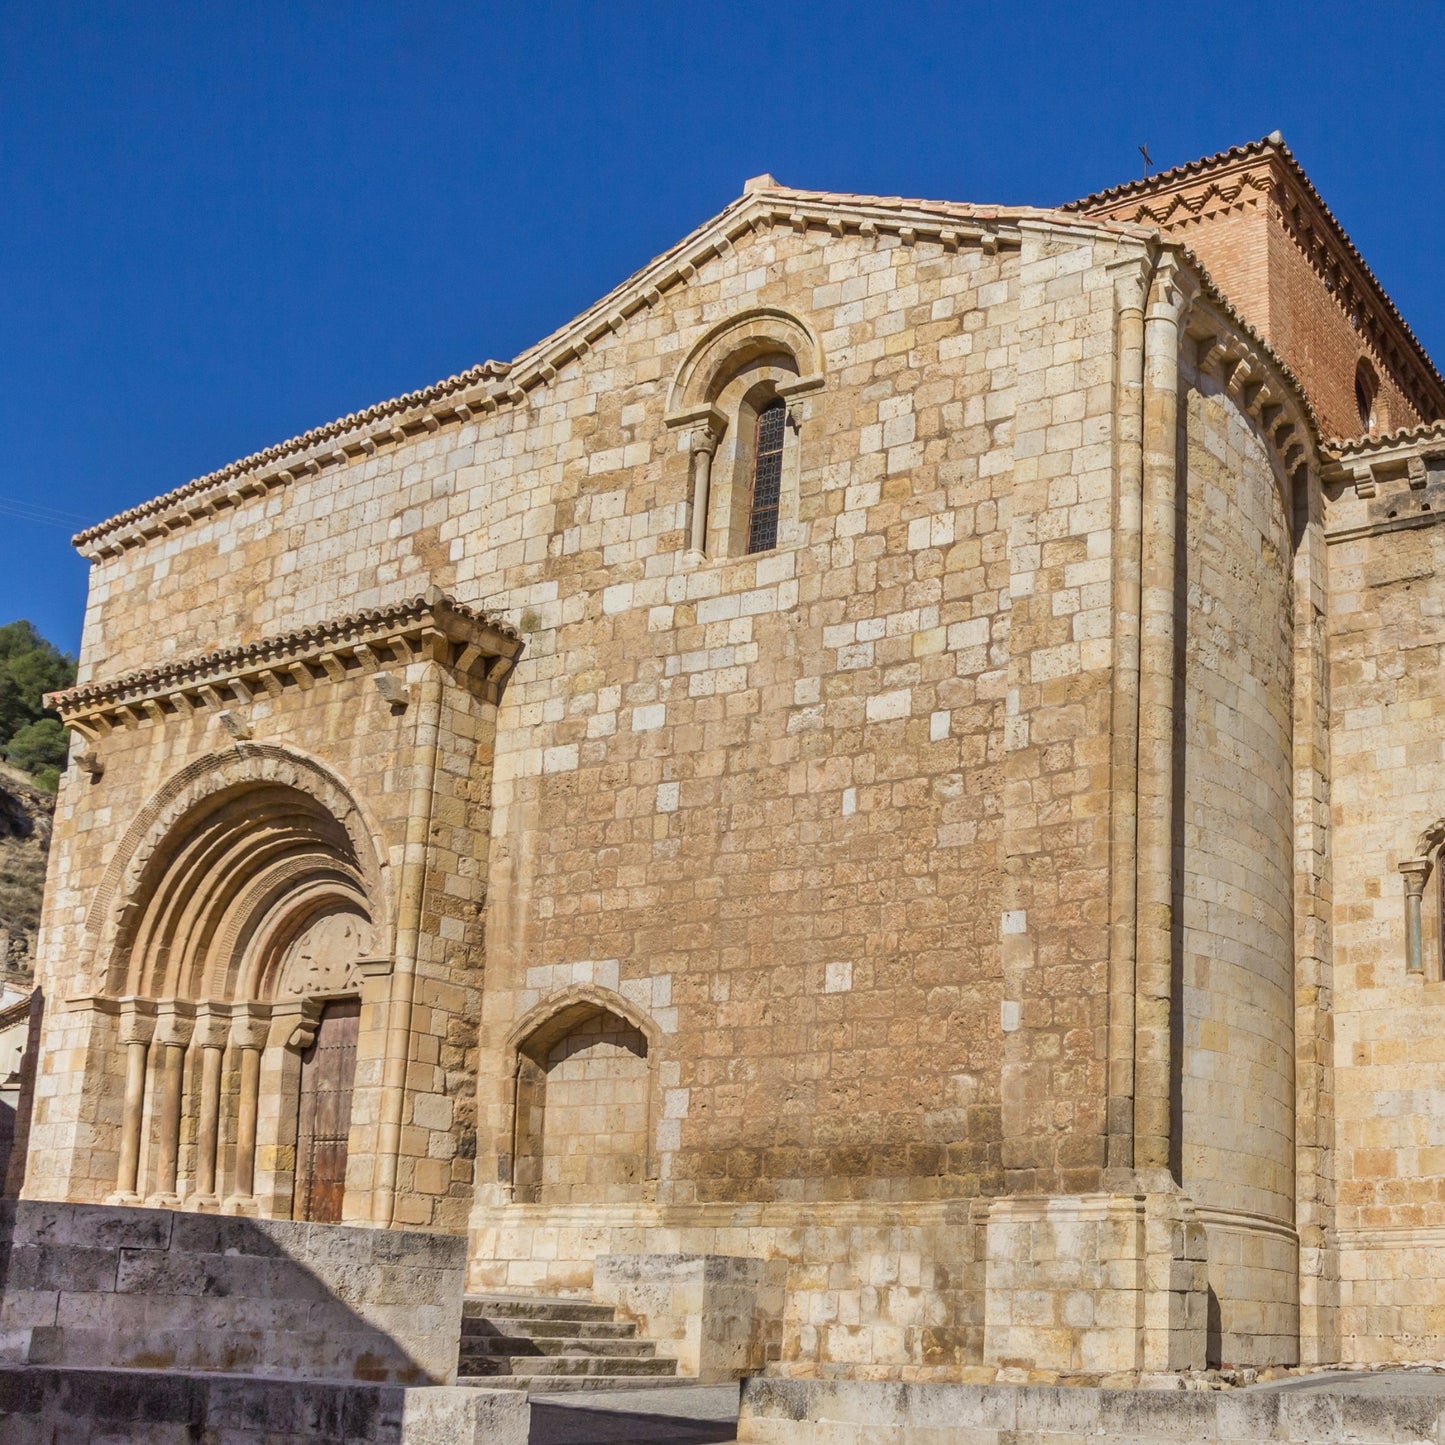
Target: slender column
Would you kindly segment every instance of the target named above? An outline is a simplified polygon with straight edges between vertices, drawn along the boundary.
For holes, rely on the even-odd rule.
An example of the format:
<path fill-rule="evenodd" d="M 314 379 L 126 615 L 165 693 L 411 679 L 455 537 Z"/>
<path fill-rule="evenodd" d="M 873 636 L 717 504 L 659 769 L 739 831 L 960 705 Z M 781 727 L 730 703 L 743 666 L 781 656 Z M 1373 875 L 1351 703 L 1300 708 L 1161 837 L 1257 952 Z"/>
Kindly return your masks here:
<path fill-rule="evenodd" d="M 234 1214 L 255 1213 L 255 1165 L 261 1057 L 269 1032 L 270 1024 L 269 1011 L 249 1006 L 233 1018 L 230 1042 L 239 1054 L 239 1087 L 236 1150 L 233 1185 L 222 1206 L 223 1212 Z"/>
<path fill-rule="evenodd" d="M 230 1027 L 230 1010 L 226 1005 L 207 1003 L 198 1008 L 195 1041 L 202 1051 L 202 1056 L 194 1196 L 188 1201 L 196 1210 L 207 1211 L 217 1209 L 216 1176 L 224 1051 Z"/>
<path fill-rule="evenodd" d="M 1114 604 L 1115 644 L 1111 739 L 1111 864 L 1107 1135 L 1107 1166 L 1117 1169 L 1133 1167 L 1135 1040 L 1135 961 L 1137 894 L 1138 719 L 1144 349 L 1144 310 L 1153 263 L 1146 257 L 1132 257 L 1111 267 L 1117 308 L 1115 553 Z"/>
<path fill-rule="evenodd" d="M 412 1042 L 412 1015 L 417 961 L 421 943 L 421 927 L 430 860 L 431 827 L 440 748 L 444 681 L 441 668 L 429 661 L 421 678 L 412 767 L 413 778 L 399 890 L 395 966 L 392 974 L 382 1072 L 382 1110 L 378 1131 L 376 1180 L 372 1203 L 372 1221 L 387 1227 L 394 1222 Z"/>
<path fill-rule="evenodd" d="M 691 495 L 689 560 L 701 561 L 706 557 L 706 552 L 712 461 L 721 435 L 713 423 L 704 423 L 693 428 L 690 437 Z"/>
<path fill-rule="evenodd" d="M 119 1037 L 126 1051 L 126 1075 L 122 1114 L 122 1129 L 115 1191 L 106 1200 L 112 1204 L 139 1204 L 140 1198 L 137 1188 L 149 1045 L 155 1028 L 154 1005 L 150 1000 L 127 998 L 121 1001 Z"/>
<path fill-rule="evenodd" d="M 1137 1169 L 1167 1169 L 1170 1163 L 1173 958 L 1173 868 L 1177 571 L 1179 559 L 1178 512 L 1178 414 L 1181 320 L 1193 298 L 1196 285 L 1172 254 L 1164 254 L 1156 267 L 1145 323 L 1138 784 L 1134 1164 Z"/>
<path fill-rule="evenodd" d="M 194 1013 L 191 1007 L 175 1001 L 158 1004 L 155 1043 L 160 1050 L 161 1080 L 160 1116 L 157 1143 L 156 1191 L 147 1202 L 160 1207 L 174 1207 L 180 1203 L 177 1185 L 186 1050 L 194 1027 Z"/>
<path fill-rule="evenodd" d="M 1424 888 L 1431 870 L 1430 858 L 1423 857 L 1406 860 L 1398 865 L 1404 887 L 1407 936 L 1407 974 L 1420 975 L 1424 973 L 1421 905 Z"/>

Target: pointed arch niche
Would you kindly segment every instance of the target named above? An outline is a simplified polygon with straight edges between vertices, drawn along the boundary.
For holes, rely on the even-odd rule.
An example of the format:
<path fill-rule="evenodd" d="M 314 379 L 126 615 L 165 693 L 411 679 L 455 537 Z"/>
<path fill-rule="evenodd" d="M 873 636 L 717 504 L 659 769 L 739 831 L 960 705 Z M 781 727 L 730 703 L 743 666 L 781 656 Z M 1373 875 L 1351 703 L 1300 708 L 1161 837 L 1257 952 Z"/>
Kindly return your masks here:
<path fill-rule="evenodd" d="M 611 991 L 586 985 L 547 1000 L 519 1024 L 508 1041 L 514 1056 L 512 1127 L 512 1197 L 515 1202 L 562 1206 L 635 1203 L 650 1198 L 657 1172 L 651 1146 L 654 1111 L 654 1056 L 657 1037 L 656 1025 Z"/>
<path fill-rule="evenodd" d="M 801 400 L 825 385 L 823 350 L 814 332 L 799 317 L 778 308 L 757 308 L 716 324 L 692 347 L 674 377 L 668 397 L 667 426 L 685 433 L 689 472 L 686 530 L 689 559 L 696 565 L 710 558 L 735 557 L 791 545 L 796 535 L 800 434 L 806 408 Z"/>
<path fill-rule="evenodd" d="M 95 945 L 91 977 L 119 1021 L 126 1079 L 114 1201 L 336 1221 L 340 1220 L 363 981 L 389 973 L 387 894 L 377 835 L 342 782 L 316 761 L 278 746 L 254 745 L 193 763 L 151 799 L 123 840 L 87 920 Z"/>

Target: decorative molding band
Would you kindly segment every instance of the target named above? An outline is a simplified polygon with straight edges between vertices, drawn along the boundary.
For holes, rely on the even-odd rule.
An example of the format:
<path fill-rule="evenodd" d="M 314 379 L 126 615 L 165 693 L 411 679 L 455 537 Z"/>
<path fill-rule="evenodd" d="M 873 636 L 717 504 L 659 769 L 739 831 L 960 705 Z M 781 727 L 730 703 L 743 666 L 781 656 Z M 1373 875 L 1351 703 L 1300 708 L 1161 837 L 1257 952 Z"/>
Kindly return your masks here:
<path fill-rule="evenodd" d="M 1297 1245 L 1299 1236 L 1295 1226 L 1287 1222 L 1254 1212 L 1222 1208 L 1196 1206 L 1195 1213 L 1198 1220 L 1208 1227 L 1230 1229 L 1272 1236 Z"/>
<path fill-rule="evenodd" d="M 473 680 L 482 695 L 494 703 L 523 646 L 519 632 L 507 622 L 459 604 L 435 587 L 422 596 L 390 608 L 360 612 L 253 643 L 224 649 L 50 694 L 47 701 L 67 725 L 92 740 L 116 729 L 250 703 L 256 695 L 306 691 L 318 684 L 378 674 L 385 669 L 429 659 Z"/>
<path fill-rule="evenodd" d="M 690 284 L 707 261 L 728 255 L 747 235 L 783 225 L 801 233 L 814 228 L 838 237 L 854 233 L 870 241 L 886 235 L 902 246 L 933 242 L 949 252 L 972 246 L 989 255 L 1021 245 L 1020 221 L 1049 225 L 1061 233 L 1146 237 L 1141 229 L 1124 222 L 1036 209 L 861 197 L 837 193 L 795 191 L 782 187 L 757 189 L 738 200 L 569 323 L 510 362 L 488 361 L 433 385 L 349 415 L 237 461 L 77 533 L 72 543 L 91 561 L 118 555 L 305 477 L 363 460 L 384 449 L 524 403 L 534 389 L 548 385 L 566 366 L 658 304 L 672 289 Z"/>
<path fill-rule="evenodd" d="M 1344 1249 L 1394 1248 L 1422 1247 L 1445 1250 L 1445 1227 L 1427 1227 L 1407 1225 L 1380 1226 L 1337 1229 L 1335 1237 L 1338 1247 Z"/>
<path fill-rule="evenodd" d="M 1197 371 L 1221 376 L 1227 391 L 1256 422 L 1276 453 L 1286 476 L 1292 478 L 1301 465 L 1319 465 L 1318 422 L 1299 381 L 1266 342 L 1259 338 L 1209 281 L 1205 296 L 1196 302 L 1188 318 L 1187 333 L 1197 344 Z"/>

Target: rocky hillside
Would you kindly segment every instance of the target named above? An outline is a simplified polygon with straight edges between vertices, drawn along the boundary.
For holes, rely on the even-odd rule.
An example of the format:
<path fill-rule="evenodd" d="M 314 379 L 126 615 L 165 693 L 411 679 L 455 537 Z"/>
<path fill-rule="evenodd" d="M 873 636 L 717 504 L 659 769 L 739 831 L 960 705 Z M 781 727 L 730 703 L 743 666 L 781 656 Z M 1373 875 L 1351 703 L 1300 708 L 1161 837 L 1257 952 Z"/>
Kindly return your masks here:
<path fill-rule="evenodd" d="M 38 789 L 27 775 L 0 762 L 0 980 L 28 982 L 32 974 L 36 931 L 38 927 L 55 795 Z"/>

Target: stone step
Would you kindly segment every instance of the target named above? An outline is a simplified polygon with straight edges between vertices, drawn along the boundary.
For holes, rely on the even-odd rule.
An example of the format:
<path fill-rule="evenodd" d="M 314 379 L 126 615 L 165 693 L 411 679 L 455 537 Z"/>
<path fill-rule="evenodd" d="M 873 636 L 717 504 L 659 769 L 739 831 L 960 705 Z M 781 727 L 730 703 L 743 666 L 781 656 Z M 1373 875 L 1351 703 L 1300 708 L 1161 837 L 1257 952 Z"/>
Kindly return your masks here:
<path fill-rule="evenodd" d="M 466 1359 L 466 1373 L 476 1376 L 546 1378 L 604 1375 L 629 1378 L 642 1377 L 675 1376 L 677 1362 L 673 1359 L 582 1355 L 514 1356 L 476 1357 Z"/>
<path fill-rule="evenodd" d="M 612 1321 L 616 1312 L 611 1307 L 579 1299 L 475 1295 L 464 1298 L 463 1316 L 502 1319 Z"/>
<path fill-rule="evenodd" d="M 598 1339 L 567 1336 L 561 1337 L 524 1337 L 500 1336 L 463 1337 L 460 1352 L 463 1363 L 473 1357 L 493 1357 L 497 1356 L 534 1357 L 566 1355 L 612 1357 L 652 1358 L 656 1353 L 655 1341 L 636 1339 Z"/>
<path fill-rule="evenodd" d="M 504 1336 L 523 1339 L 540 1338 L 582 1338 L 602 1340 L 629 1340 L 635 1338 L 637 1331 L 636 1322 L 609 1320 L 554 1320 L 507 1318 L 492 1318 L 474 1315 L 464 1317 L 462 1323 L 462 1340 Z"/>
<path fill-rule="evenodd" d="M 529 1395 L 570 1393 L 585 1391 L 605 1391 L 676 1388 L 694 1386 L 697 1381 L 673 1376 L 627 1376 L 605 1375 L 555 1376 L 504 1376 L 486 1375 L 478 1376 L 458 1375 L 457 1385 L 491 1389 L 525 1390 Z"/>

